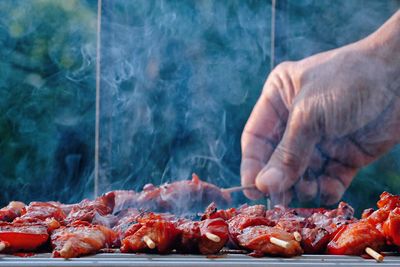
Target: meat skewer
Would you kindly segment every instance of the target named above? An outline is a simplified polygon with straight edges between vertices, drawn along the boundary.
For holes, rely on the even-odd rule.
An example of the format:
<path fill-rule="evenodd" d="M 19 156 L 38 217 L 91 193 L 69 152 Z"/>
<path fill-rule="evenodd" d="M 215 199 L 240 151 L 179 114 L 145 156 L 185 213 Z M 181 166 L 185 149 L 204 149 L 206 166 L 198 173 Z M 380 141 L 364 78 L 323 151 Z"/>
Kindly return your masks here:
<path fill-rule="evenodd" d="M 104 226 L 98 225 L 92 225 L 87 222 L 77 221 L 70 226 L 64 226 L 54 231 L 51 236 L 51 242 L 53 249 L 53 257 L 71 258 L 96 253 L 102 248 L 111 247 L 115 243 L 117 235 L 110 229 Z"/>
<path fill-rule="evenodd" d="M 179 213 L 182 213 L 195 210 L 199 208 L 203 208 L 211 202 L 217 202 L 219 205 L 224 206 L 228 205 L 232 201 L 229 193 L 224 191 L 212 184 L 203 181 L 194 173 L 191 180 L 178 181 L 168 184 L 164 184 L 158 187 L 151 184 L 145 185 L 142 192 L 137 195 L 136 204 L 139 208 L 155 211 Z M 183 205 L 176 205 L 179 203 L 186 203 Z"/>
<path fill-rule="evenodd" d="M 256 186 L 254 185 L 249 185 L 245 186 L 238 186 L 227 188 L 222 189 L 220 190 L 226 193 L 230 193 L 237 192 L 250 189 L 256 189 Z"/>
<path fill-rule="evenodd" d="M 242 234 L 238 235 L 237 237 L 240 246 L 246 249 L 250 250 L 254 252 L 256 256 L 261 256 L 265 254 L 270 255 L 276 255 L 281 256 L 290 257 L 302 254 L 302 249 L 299 242 L 294 239 L 293 235 L 274 227 L 262 226 L 253 226 L 244 229 Z"/>
<path fill-rule="evenodd" d="M 139 252 L 156 249 L 161 254 L 169 253 L 172 249 L 180 232 L 176 227 L 175 223 L 170 220 L 172 219 L 159 214 L 149 213 L 142 216 L 135 217 L 127 232 L 129 232 L 122 240 L 121 252 L 125 253 L 130 252 Z"/>
<path fill-rule="evenodd" d="M 145 242 L 148 247 L 148 248 L 153 249 L 156 247 L 156 243 L 149 237 L 145 235 L 144 237 L 143 235 L 143 241 Z"/>
<path fill-rule="evenodd" d="M 97 219 L 96 224 L 102 224 L 101 219 L 108 215 L 112 213 L 115 205 L 115 194 L 108 193 L 92 201 L 84 198 L 84 200 L 77 204 L 73 205 L 68 215 L 66 216 L 65 220 L 69 225 L 75 221 L 86 221 L 91 223 Z"/>
<path fill-rule="evenodd" d="M 1 241 L 0 242 L 0 252 L 4 250 L 6 247 L 6 246 L 5 242 Z"/>
<path fill-rule="evenodd" d="M 220 242 L 221 240 L 222 239 L 218 236 L 209 232 L 206 232 L 205 235 L 208 239 L 216 243 Z"/>
<path fill-rule="evenodd" d="M 302 239 L 302 238 L 301 234 L 297 231 L 296 230 L 293 234 L 294 237 L 296 241 L 300 242 Z"/>
<path fill-rule="evenodd" d="M 365 250 L 365 252 L 373 258 L 378 262 L 382 262 L 384 260 L 384 256 L 377 252 L 371 248 L 370 247 L 366 247 Z"/>
<path fill-rule="evenodd" d="M 285 249 L 289 248 L 289 242 L 273 237 L 270 237 L 269 240 L 271 243 L 277 246 L 281 247 Z"/>
<path fill-rule="evenodd" d="M 40 222 L 49 219 L 53 218 L 59 222 L 63 222 L 65 220 L 66 216 L 62 209 L 54 203 L 46 202 L 32 202 L 21 211 L 21 216 L 16 218 L 13 222 Z"/>
<path fill-rule="evenodd" d="M 361 255 L 366 253 L 378 261 L 383 261 L 383 256 L 378 252 L 385 248 L 393 248 L 400 245 L 400 197 L 384 192 L 377 204 L 379 209 L 375 211 L 371 209 L 364 212 L 361 221 L 353 217 L 354 209 L 342 201 L 335 210 L 317 209 L 287 208 L 277 206 L 271 210 L 266 210 L 264 205 L 244 206 L 219 211 L 213 203 L 208 206 L 200 221 L 192 221 L 169 214 L 148 212 L 132 209 L 132 207 L 149 208 L 159 205 L 158 209 L 164 211 L 178 211 L 172 206 L 194 196 L 188 206 L 195 205 L 199 201 L 216 199 L 224 204 L 229 203 L 228 193 L 255 187 L 237 187 L 222 189 L 201 180 L 194 174 L 192 180 L 176 182 L 157 187 L 148 184 L 141 193 L 130 191 L 112 191 L 94 200 L 84 200 L 80 203 L 66 205 L 56 202 L 32 202 L 27 206 L 20 202 L 12 202 L 6 207 L 0 210 L 0 252 L 36 251 L 47 248 L 43 244 L 48 244 L 49 238 L 54 249 L 53 256 L 67 258 L 96 253 L 103 249 L 121 245 L 121 252 L 157 252 L 163 254 L 168 253 L 175 249 L 182 252 L 209 254 L 219 253 L 230 237 L 231 243 L 256 255 L 275 255 L 289 257 L 307 253 L 323 253 L 342 255 Z M 113 226 L 117 223 L 113 230 L 106 226 Z"/>
<path fill-rule="evenodd" d="M 373 224 L 366 220 L 362 220 L 353 224 L 343 225 L 331 241 L 327 244 L 327 251 L 329 254 L 342 255 L 361 255 L 367 251 L 369 252 L 379 250 L 383 248 L 385 244 L 385 238 L 383 234 L 378 230 L 377 230 Z"/>

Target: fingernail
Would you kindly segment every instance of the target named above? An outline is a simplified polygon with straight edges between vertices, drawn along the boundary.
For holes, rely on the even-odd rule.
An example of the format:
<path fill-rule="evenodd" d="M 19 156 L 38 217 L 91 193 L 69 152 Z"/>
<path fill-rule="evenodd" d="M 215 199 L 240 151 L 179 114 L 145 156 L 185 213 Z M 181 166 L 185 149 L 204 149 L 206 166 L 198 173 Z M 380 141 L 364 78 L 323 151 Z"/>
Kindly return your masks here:
<path fill-rule="evenodd" d="M 273 167 L 272 167 L 263 172 L 260 176 L 256 178 L 256 186 L 262 191 L 266 193 L 270 193 L 283 190 L 280 190 L 280 186 L 284 181 L 284 175 L 282 171 Z"/>

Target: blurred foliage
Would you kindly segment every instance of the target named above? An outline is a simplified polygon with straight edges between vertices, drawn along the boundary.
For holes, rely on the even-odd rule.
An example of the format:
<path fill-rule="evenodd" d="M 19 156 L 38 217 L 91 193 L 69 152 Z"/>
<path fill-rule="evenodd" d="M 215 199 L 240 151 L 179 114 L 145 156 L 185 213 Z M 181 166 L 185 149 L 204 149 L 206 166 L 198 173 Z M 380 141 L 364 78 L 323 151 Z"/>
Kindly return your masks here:
<path fill-rule="evenodd" d="M 74 0 L 62 1 L 41 0 L 23 1 L 5 0 L 0 2 L 0 149 L 0 171 L 1 187 L 0 204 L 16 198 L 28 202 L 34 199 L 53 199 L 67 200 L 66 187 L 75 188 L 80 179 L 88 179 L 88 174 L 83 171 L 91 169 L 93 160 L 84 154 L 92 154 L 94 129 L 94 103 L 95 99 L 94 80 L 94 49 L 96 42 L 96 16 L 94 3 Z M 81 172 L 73 174 L 68 173 L 68 164 L 80 164 Z M 68 136 L 74 151 L 64 145 Z M 75 147 L 80 141 L 84 146 Z M 83 193 L 77 192 L 78 198 Z"/>
<path fill-rule="evenodd" d="M 270 49 L 270 1 L 246 0 L 213 1 L 209 0 L 103 0 L 102 65 L 101 191 L 117 188 L 139 188 L 147 182 L 159 183 L 176 179 L 188 178 L 194 170 L 203 178 L 224 186 L 239 184 L 240 146 L 241 131 L 262 88 L 263 83 L 269 71 Z M 1 0 L 0 5 L 0 188 L 0 205 L 15 198 L 25 201 L 50 199 L 71 202 L 92 194 L 95 108 L 95 62 L 97 0 Z M 374 30 L 388 18 L 400 4 L 398 0 L 377 1 L 365 0 L 278 0 L 278 17 L 276 47 L 277 62 L 285 60 L 296 60 L 315 53 L 343 45 L 361 38 Z M 373 206 L 383 189 L 400 194 L 400 180 L 399 151 L 395 148 L 391 153 L 360 171 L 344 198 L 358 209 Z"/>

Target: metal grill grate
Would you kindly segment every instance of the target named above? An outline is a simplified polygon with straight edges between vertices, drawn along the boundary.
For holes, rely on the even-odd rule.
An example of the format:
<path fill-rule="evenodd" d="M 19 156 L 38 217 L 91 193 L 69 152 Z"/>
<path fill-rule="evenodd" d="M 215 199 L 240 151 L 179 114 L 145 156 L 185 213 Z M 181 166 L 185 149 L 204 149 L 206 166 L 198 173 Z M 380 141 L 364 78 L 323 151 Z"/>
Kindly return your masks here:
<path fill-rule="evenodd" d="M 168 255 L 132 254 L 108 253 L 106 254 L 99 254 L 88 257 L 70 259 L 68 260 L 51 258 L 51 254 L 40 254 L 32 257 L 24 258 L 7 255 L 0 256 L 0 266 L 96 266 L 144 266 L 148 267 L 153 266 L 161 266 L 165 267 L 176 266 L 184 267 L 189 266 L 269 266 L 328 266 L 400 266 L 400 256 L 387 255 L 383 263 L 378 263 L 371 259 L 365 259 L 355 256 L 312 255 L 305 255 L 293 258 L 275 258 L 271 257 L 255 258 L 244 255 L 229 254 L 216 257 L 210 257 L 195 255 Z"/>

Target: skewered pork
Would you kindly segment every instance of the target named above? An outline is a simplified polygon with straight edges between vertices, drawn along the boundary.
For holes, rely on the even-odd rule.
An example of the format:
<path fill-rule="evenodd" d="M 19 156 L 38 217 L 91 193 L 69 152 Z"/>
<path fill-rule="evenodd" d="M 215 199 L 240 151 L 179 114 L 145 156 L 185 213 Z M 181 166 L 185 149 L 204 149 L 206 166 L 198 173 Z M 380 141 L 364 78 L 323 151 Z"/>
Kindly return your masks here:
<path fill-rule="evenodd" d="M 13 220 L 21 215 L 23 208 L 24 210 L 25 205 L 23 202 L 15 201 L 11 201 L 7 206 L 1 209 L 0 210 L 0 221 L 4 221 L 9 222 L 13 221 Z"/>
<path fill-rule="evenodd" d="M 100 225 L 92 225 L 87 222 L 75 221 L 71 226 L 63 226 L 55 230 L 51 235 L 51 242 L 53 249 L 53 257 L 59 257 L 66 258 L 79 257 L 85 255 L 93 254 L 97 253 L 100 249 L 110 247 L 116 242 L 117 236 L 115 232 L 108 228 Z"/>
<path fill-rule="evenodd" d="M 299 242 L 295 240 L 294 236 L 282 230 L 275 227 L 261 226 L 253 226 L 244 229 L 242 234 L 238 235 L 237 238 L 240 246 L 244 248 L 255 252 L 255 255 L 274 255 L 288 257 L 294 256 L 302 254 L 302 249 Z"/>

